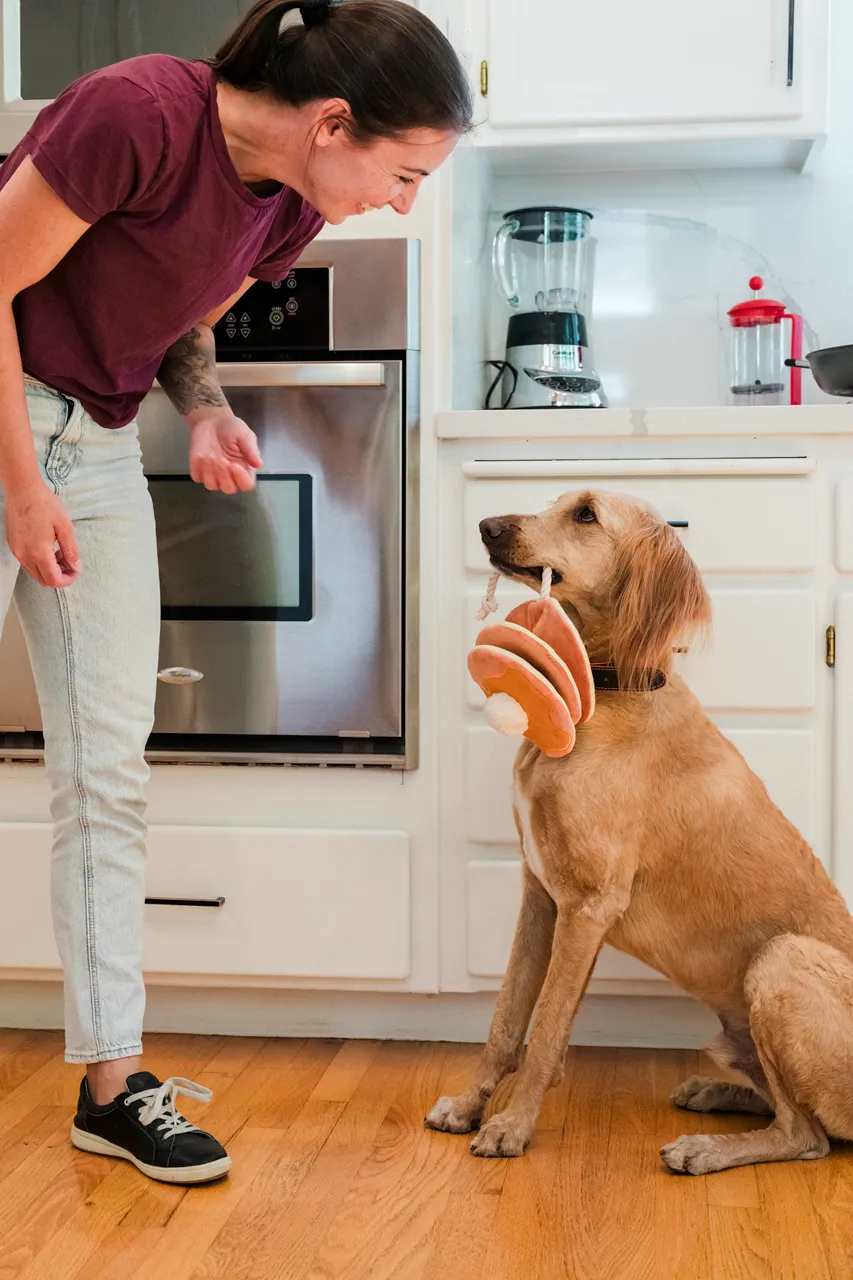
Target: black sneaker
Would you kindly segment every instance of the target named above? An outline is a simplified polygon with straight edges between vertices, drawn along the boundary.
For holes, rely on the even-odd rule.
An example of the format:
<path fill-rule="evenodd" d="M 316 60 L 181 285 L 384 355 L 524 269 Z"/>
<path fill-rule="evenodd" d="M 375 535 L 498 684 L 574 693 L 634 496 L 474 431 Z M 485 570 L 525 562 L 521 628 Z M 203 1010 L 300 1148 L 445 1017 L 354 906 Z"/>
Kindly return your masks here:
<path fill-rule="evenodd" d="M 213 1096 L 208 1089 L 179 1077 L 171 1077 L 162 1083 L 152 1073 L 140 1072 L 127 1077 L 127 1090 L 108 1105 L 100 1106 L 93 1102 L 85 1075 L 81 1084 L 78 1106 L 71 1132 L 72 1145 L 84 1151 L 128 1160 L 153 1179 L 176 1184 L 202 1183 L 222 1177 L 231 1168 L 231 1159 L 222 1145 L 209 1134 L 194 1126 L 175 1110 L 175 1099 L 179 1093 L 208 1103 Z"/>

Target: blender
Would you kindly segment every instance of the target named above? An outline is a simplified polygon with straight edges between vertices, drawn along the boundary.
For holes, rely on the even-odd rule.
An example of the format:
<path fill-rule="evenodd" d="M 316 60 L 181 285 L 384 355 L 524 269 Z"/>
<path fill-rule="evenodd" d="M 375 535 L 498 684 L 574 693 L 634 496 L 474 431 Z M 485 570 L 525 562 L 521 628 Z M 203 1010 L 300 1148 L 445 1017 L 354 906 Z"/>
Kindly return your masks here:
<path fill-rule="evenodd" d="M 792 404 L 801 404 L 801 384 L 803 321 L 800 315 L 788 312 L 784 303 L 758 296 L 764 285 L 762 278 L 756 275 L 748 282 L 754 298 L 735 305 L 728 312 L 732 328 L 731 391 L 733 404 L 746 406 Z M 782 323 L 785 319 L 791 321 L 790 356 L 785 358 Z"/>
<path fill-rule="evenodd" d="M 586 318 L 590 302 L 594 243 L 589 230 L 593 215 L 581 209 L 552 207 L 527 207 L 507 213 L 493 243 L 493 272 L 510 308 L 505 361 L 501 365 L 502 407 L 605 408 L 606 400 L 592 362 Z"/>

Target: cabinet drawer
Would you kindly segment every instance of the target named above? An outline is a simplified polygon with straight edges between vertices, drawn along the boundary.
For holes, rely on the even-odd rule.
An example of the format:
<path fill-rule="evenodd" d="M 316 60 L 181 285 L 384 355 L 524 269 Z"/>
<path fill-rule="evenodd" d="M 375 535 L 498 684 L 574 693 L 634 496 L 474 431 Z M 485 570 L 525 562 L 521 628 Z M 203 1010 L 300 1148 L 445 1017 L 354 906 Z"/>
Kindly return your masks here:
<path fill-rule="evenodd" d="M 822 653 L 818 631 L 815 596 L 809 589 L 723 589 L 710 592 L 714 616 L 712 638 L 706 647 L 678 657 L 676 666 L 707 710 L 806 710 L 815 704 L 817 656 Z M 499 618 L 523 601 L 531 598 L 529 591 L 502 581 L 498 586 Z M 482 625 L 475 618 L 483 592 L 470 591 L 465 600 L 469 620 L 466 645 L 471 648 Z M 467 701 L 471 706 L 482 706 L 484 700 L 481 690 L 470 678 L 466 678 Z M 464 669 L 464 653 L 459 656 Z"/>
<path fill-rule="evenodd" d="M 485 978 L 503 977 L 509 957 L 521 900 L 522 869 L 520 859 L 469 862 L 467 872 L 467 965 L 471 976 Z M 641 979 L 664 980 L 660 974 L 631 957 L 605 946 L 593 972 L 593 978 Z"/>
<path fill-rule="evenodd" d="M 815 488 L 810 476 L 779 476 L 723 478 L 691 477 L 638 479 L 626 473 L 624 479 L 589 476 L 540 479 L 468 480 L 465 487 L 464 518 L 466 568 L 482 571 L 488 562 L 478 532 L 479 521 L 489 516 L 540 512 L 564 493 L 586 488 L 627 493 L 652 504 L 665 520 L 686 522 L 687 527 L 678 530 L 688 551 L 703 572 L 735 573 L 757 571 L 785 573 L 810 571 L 815 565 Z"/>
<path fill-rule="evenodd" d="M 147 896 L 179 903 L 146 907 L 145 971 L 151 973 L 367 979 L 403 979 L 410 973 L 410 840 L 405 832 L 296 829 L 162 827 L 149 829 Z M 13 889 L 0 902 L 0 968 L 57 968 L 59 964 L 50 922 L 49 882 L 51 830 L 47 824 L 5 824 L 0 827 L 0 868 Z M 214 903 L 222 897 L 223 905 L 179 905 L 183 902 Z"/>
<path fill-rule="evenodd" d="M 807 729 L 723 729 L 724 732 L 745 758 L 747 763 L 763 781 L 771 798 L 810 843 L 815 839 L 815 734 Z M 518 842 L 512 811 L 512 768 L 519 741 L 502 736 L 485 726 L 469 728 L 466 735 L 465 775 L 465 806 L 468 840 L 476 844 L 516 847 Z"/>

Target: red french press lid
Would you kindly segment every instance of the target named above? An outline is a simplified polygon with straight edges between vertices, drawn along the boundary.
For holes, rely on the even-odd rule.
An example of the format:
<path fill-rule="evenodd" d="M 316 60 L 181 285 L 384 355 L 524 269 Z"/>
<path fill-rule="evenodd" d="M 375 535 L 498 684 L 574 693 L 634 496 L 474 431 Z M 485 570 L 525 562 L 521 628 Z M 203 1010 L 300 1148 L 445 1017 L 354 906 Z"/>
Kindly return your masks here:
<path fill-rule="evenodd" d="M 786 304 L 770 299 L 755 298 L 735 305 L 728 312 L 733 327 L 752 327 L 764 324 L 780 323 L 786 313 Z M 749 287 L 757 293 L 763 286 L 763 278 L 754 275 L 749 282 Z"/>

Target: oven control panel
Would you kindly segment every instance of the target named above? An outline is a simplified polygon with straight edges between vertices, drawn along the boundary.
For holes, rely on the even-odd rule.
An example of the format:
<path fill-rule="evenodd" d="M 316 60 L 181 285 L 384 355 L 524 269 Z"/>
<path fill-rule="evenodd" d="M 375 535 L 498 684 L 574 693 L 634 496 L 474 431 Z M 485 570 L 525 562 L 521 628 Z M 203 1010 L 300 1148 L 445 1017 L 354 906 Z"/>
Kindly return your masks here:
<path fill-rule="evenodd" d="M 302 267 L 292 269 L 283 280 L 271 282 L 257 281 L 217 323 L 214 329 L 217 359 L 224 362 L 245 359 L 286 359 L 299 352 L 333 350 L 331 290 L 333 270 L 329 267 Z"/>

